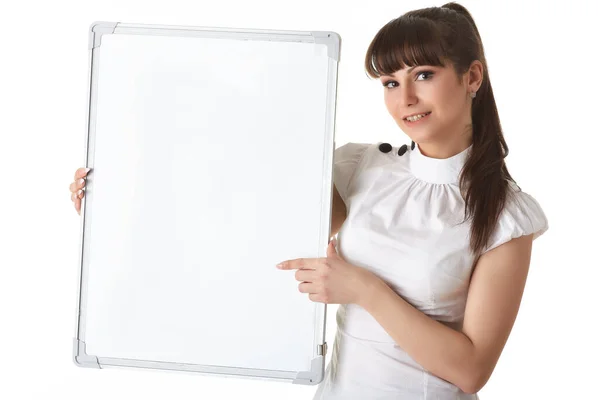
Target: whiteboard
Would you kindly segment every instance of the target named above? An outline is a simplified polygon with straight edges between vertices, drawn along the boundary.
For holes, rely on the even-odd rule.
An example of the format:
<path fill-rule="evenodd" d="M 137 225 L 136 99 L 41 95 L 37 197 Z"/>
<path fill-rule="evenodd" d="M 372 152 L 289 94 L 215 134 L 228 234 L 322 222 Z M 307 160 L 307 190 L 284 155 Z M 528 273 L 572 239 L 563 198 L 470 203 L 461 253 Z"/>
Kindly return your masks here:
<path fill-rule="evenodd" d="M 76 328 L 72 360 L 80 367 L 148 368 L 315 385 L 322 381 L 324 372 L 326 303 L 312 302 L 299 288 L 292 274 L 274 268 L 279 261 L 304 257 L 325 257 L 329 238 L 333 187 L 332 172 L 337 75 L 341 40 L 335 32 L 285 31 L 94 22 L 89 31 L 89 82 L 85 164 L 89 171 L 82 207 Z"/>

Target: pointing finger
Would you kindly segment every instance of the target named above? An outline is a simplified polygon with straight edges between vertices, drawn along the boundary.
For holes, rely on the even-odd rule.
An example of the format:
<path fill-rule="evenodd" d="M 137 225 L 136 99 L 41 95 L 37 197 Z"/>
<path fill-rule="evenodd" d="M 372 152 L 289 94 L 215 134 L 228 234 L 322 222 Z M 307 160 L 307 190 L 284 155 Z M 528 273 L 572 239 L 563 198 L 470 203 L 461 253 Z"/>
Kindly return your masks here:
<path fill-rule="evenodd" d="M 284 270 L 299 269 L 315 269 L 319 259 L 311 258 L 298 258 L 300 259 L 288 260 L 283 262 L 279 264 L 277 264 L 277 268 Z"/>

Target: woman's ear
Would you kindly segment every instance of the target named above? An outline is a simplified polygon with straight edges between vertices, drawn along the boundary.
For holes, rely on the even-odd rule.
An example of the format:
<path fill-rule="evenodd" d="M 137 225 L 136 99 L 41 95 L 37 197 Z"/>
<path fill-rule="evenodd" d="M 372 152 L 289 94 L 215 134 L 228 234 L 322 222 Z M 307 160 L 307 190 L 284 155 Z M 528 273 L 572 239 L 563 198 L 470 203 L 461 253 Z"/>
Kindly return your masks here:
<path fill-rule="evenodd" d="M 467 75 L 468 77 L 467 86 L 468 84 L 469 93 L 477 91 L 480 87 L 482 83 L 483 77 L 483 64 L 478 60 L 474 60 L 471 64 L 470 68 Z"/>

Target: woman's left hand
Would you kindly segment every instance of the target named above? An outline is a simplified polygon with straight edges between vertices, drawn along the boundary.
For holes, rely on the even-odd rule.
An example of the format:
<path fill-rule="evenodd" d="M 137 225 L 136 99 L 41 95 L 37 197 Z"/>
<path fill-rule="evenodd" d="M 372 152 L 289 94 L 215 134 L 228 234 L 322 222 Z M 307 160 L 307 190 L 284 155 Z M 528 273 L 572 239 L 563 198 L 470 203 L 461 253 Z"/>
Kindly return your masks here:
<path fill-rule="evenodd" d="M 362 299 L 368 295 L 368 289 L 376 278 L 373 273 L 365 269 L 346 262 L 337 252 L 334 239 L 328 245 L 326 258 L 301 258 L 282 262 L 277 267 L 283 270 L 290 270 L 297 269 L 295 276 L 296 280 L 300 281 L 299 291 L 303 293 L 309 293 L 309 299 L 316 302 L 322 302 L 328 304 L 361 304 Z"/>

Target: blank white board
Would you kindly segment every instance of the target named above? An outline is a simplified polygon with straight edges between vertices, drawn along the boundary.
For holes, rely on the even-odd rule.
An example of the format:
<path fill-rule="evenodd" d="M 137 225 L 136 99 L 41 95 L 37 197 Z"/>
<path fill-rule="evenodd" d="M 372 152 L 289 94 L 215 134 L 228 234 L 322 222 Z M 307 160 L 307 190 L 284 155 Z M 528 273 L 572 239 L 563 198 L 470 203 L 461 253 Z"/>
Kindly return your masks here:
<path fill-rule="evenodd" d="M 73 360 L 80 367 L 137 367 L 214 374 L 315 385 L 322 380 L 326 350 L 325 335 L 326 304 L 309 301 L 307 294 L 300 293 L 292 272 L 275 269 L 277 262 L 303 257 L 325 257 L 330 231 L 333 184 L 332 172 L 337 73 L 341 40 L 335 32 L 306 32 L 152 25 L 97 22 L 90 26 L 89 99 L 85 166 L 90 167 L 82 209 L 76 333 Z"/>

